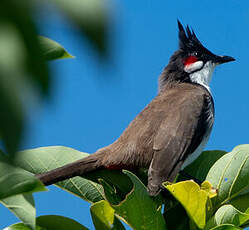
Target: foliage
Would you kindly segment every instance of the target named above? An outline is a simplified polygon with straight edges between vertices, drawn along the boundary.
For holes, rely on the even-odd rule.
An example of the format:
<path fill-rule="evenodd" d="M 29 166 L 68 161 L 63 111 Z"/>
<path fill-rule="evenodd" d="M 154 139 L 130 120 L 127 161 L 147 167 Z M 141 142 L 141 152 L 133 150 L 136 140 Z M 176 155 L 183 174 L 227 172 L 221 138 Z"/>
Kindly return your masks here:
<path fill-rule="evenodd" d="M 43 216 L 39 216 L 37 219 L 36 217 L 36 225 L 35 229 L 38 230 L 50 230 L 55 229 L 66 230 L 70 229 L 77 230 L 88 230 L 84 226 L 73 220 L 69 218 L 61 216 L 53 215 L 47 215 Z M 29 227 L 22 223 L 17 223 L 6 228 L 3 230 L 29 230 Z"/>
<path fill-rule="evenodd" d="M 87 178 L 77 177 L 66 180 L 57 184 L 61 188 L 91 203 L 92 203 L 91 212 L 94 224 L 96 229 L 123 229 L 122 220 L 134 229 L 170 229 L 172 225 L 171 221 L 177 216 L 178 221 L 173 221 L 174 229 L 239 229 L 249 225 L 249 205 L 239 201 L 240 197 L 248 200 L 249 192 L 249 183 L 247 178 L 249 177 L 249 145 L 241 145 L 234 148 L 232 152 L 219 154 L 221 151 L 213 151 L 203 152 L 188 168 L 200 170 L 196 162 L 200 161 L 205 162 L 210 161 L 210 156 L 214 157 L 216 161 L 206 174 L 206 181 L 201 186 L 190 180 L 177 182 L 172 184 L 168 183 L 164 183 L 165 188 L 170 192 L 163 195 L 165 196 L 151 197 L 148 194 L 145 186 L 138 177 L 129 171 L 117 172 L 112 172 L 105 170 L 100 170 L 92 174 L 87 175 Z M 67 147 L 59 146 L 32 149 L 16 153 L 12 158 L 13 165 L 18 166 L 24 170 L 34 173 L 40 173 L 52 169 L 89 155 Z M 15 206 L 15 200 L 18 201 L 21 195 L 8 198 L 10 205 Z M 35 216 L 30 209 L 29 218 L 35 220 Z M 23 221 L 22 213 L 14 212 Z M 162 214 L 162 208 L 163 204 L 165 208 L 164 214 Z M 26 205 L 25 202 L 20 202 L 20 205 Z M 236 199 L 236 207 L 232 206 Z M 221 184 L 224 180 L 227 184 Z M 182 213 L 180 217 L 178 213 Z"/>
<path fill-rule="evenodd" d="M 80 177 L 73 178 L 57 183 L 56 186 L 86 201 L 91 203 L 91 214 L 94 225 L 97 230 L 114 230 L 125 229 L 123 221 L 135 230 L 146 229 L 154 230 L 169 229 L 184 230 L 211 229 L 222 230 L 243 229 L 249 225 L 249 145 L 241 145 L 236 147 L 229 153 L 222 151 L 205 151 L 192 163 L 183 170 L 195 178 L 205 182 L 200 185 L 191 180 L 184 181 L 184 177 L 180 175 L 174 183 L 163 182 L 164 189 L 158 197 L 150 197 L 147 192 L 145 175 L 137 172 L 99 170 Z M 0 7 L 0 48 L 1 52 L 0 61 L 0 103 L 2 110 L 0 117 L 0 133 L 7 155 L 0 150 L 0 202 L 21 220 L 21 222 L 7 227 L 6 230 L 21 230 L 30 229 L 45 230 L 68 229 L 83 230 L 87 228 L 73 220 L 62 216 L 49 215 L 36 217 L 36 210 L 32 193 L 47 190 L 34 175 L 53 169 L 82 158 L 89 155 L 67 147 L 59 146 L 46 147 L 17 152 L 25 123 L 25 103 L 29 97 L 36 95 L 35 91 L 39 91 L 41 97 L 49 96 L 50 80 L 49 68 L 46 61 L 72 57 L 61 45 L 49 38 L 38 36 L 36 26 L 32 12 L 37 3 L 33 0 L 22 1 L 16 0 L 1 0 Z M 50 2 L 60 9 L 79 29 L 95 48 L 100 57 L 107 57 L 107 44 L 108 13 L 103 0 L 51 0 Z"/>

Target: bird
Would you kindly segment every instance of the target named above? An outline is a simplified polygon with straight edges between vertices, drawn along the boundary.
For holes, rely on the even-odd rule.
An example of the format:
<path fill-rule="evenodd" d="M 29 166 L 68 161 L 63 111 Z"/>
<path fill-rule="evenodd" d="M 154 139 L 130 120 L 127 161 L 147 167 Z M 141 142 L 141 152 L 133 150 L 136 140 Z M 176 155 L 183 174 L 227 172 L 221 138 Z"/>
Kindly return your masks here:
<path fill-rule="evenodd" d="M 98 150 L 94 153 L 84 158 L 56 169 L 36 175 L 46 186 L 76 176 L 80 176 L 99 169 L 114 170 L 129 169 L 127 170 L 144 169 L 148 169 L 148 179 L 147 190 L 150 196 L 155 196 L 159 194 L 162 189 L 162 183 L 166 181 L 173 181 L 177 175 L 187 162 L 193 161 L 202 151 L 209 138 L 214 121 L 214 103 L 209 84 L 211 80 L 213 72 L 216 66 L 228 62 L 235 61 L 234 57 L 216 55 L 203 46 L 197 37 L 193 29 L 188 26 L 184 27 L 178 19 L 178 27 L 179 47 L 170 58 L 168 64 L 164 69 L 159 77 L 158 84 L 158 92 L 156 96 L 135 118 L 124 131 L 118 139 L 111 144 Z"/>

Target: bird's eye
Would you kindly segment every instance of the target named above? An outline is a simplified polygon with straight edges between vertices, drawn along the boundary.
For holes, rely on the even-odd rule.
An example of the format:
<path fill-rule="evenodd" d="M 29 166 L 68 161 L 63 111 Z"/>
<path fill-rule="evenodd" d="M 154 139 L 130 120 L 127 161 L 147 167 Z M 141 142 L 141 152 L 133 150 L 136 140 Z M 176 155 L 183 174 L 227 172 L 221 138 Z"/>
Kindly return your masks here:
<path fill-rule="evenodd" d="M 193 55 L 194 56 L 199 56 L 198 52 L 194 52 Z"/>

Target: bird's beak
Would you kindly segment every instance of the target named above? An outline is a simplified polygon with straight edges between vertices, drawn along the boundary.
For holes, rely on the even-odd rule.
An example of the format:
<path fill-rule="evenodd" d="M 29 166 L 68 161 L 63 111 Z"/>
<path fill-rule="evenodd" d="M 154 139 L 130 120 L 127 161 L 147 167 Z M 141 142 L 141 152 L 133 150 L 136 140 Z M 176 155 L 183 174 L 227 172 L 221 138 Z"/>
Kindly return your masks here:
<path fill-rule="evenodd" d="M 215 56 L 214 60 L 213 61 L 214 63 L 218 65 L 221 64 L 233 61 L 234 61 L 236 60 L 232 57 L 228 56 Z"/>

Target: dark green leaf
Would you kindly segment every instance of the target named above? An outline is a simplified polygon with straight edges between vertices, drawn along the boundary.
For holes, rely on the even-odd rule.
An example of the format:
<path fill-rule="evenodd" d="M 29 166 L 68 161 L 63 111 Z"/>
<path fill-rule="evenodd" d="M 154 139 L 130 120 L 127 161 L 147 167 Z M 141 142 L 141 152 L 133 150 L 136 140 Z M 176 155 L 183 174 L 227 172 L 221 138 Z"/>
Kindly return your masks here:
<path fill-rule="evenodd" d="M 168 229 L 181 230 L 189 230 L 189 222 L 190 220 L 185 210 L 179 202 L 178 202 L 173 207 L 168 210 L 167 211 L 168 206 L 167 202 L 165 205 L 165 209 L 164 216 L 166 224 Z M 180 219 L 179 217 L 180 215 Z"/>
<path fill-rule="evenodd" d="M 102 169 L 104 170 L 100 170 L 94 171 L 85 175 L 84 178 L 86 178 L 98 183 L 100 179 L 110 186 L 112 191 L 113 204 L 114 202 L 118 203 L 125 199 L 126 194 L 131 191 L 132 187 L 132 184 L 129 178 L 124 174 L 120 171 L 116 170 L 108 170 Z"/>
<path fill-rule="evenodd" d="M 200 156 L 190 164 L 188 165 L 183 169 L 184 171 L 185 172 L 192 177 L 201 181 L 204 181 L 210 169 L 216 161 L 224 155 L 227 153 L 224 151 L 214 150 L 212 151 L 206 151 L 202 152 Z M 179 176 L 178 180 L 181 180 L 186 179 L 181 176 Z"/>
<path fill-rule="evenodd" d="M 249 193 L 248 191 L 245 193 L 243 193 L 238 196 L 237 196 L 230 201 L 229 203 L 233 205 L 234 207 L 243 212 L 245 212 L 249 207 Z"/>
<path fill-rule="evenodd" d="M 51 215 L 47 215 L 43 216 L 39 216 L 36 220 L 37 225 L 41 227 L 43 228 L 41 229 L 52 230 L 87 230 L 87 228 L 82 225 L 74 220 L 63 216 Z"/>
<path fill-rule="evenodd" d="M 48 38 L 41 36 L 39 36 L 39 41 L 41 48 L 42 57 L 46 60 L 51 60 L 67 58 L 73 58 L 60 44 Z"/>
<path fill-rule="evenodd" d="M 17 216 L 24 224 L 28 226 L 33 230 L 35 229 L 35 220 L 36 212 L 33 197 L 31 194 L 28 194 L 24 195 L 18 195 L 6 198 L 7 199 L 0 200 L 0 204 L 1 203 Z"/>
<path fill-rule="evenodd" d="M 134 230 L 147 229 L 153 230 L 156 229 L 160 230 L 162 229 L 166 229 L 165 221 L 161 212 L 161 208 L 162 204 L 158 199 L 149 196 L 146 187 L 142 183 L 135 175 L 130 172 L 124 170 L 124 173 L 130 178 L 134 185 L 134 186 L 131 192 L 127 194 L 126 199 L 119 204 L 115 205 L 111 203 L 112 208 L 115 210 L 115 213 L 128 223 Z M 113 200 L 109 193 L 105 193 L 106 197 L 108 201 Z M 103 185 L 105 192 L 109 190 L 109 189 L 104 182 Z"/>
<path fill-rule="evenodd" d="M 87 230 L 87 228 L 77 222 L 72 219 L 62 216 L 50 215 L 46 215 L 44 216 L 39 216 L 36 220 L 37 225 L 35 229 L 38 230 L 70 230 L 68 229 L 75 230 Z M 31 230 L 25 224 L 21 223 L 17 223 L 6 228 L 3 230 Z"/>

